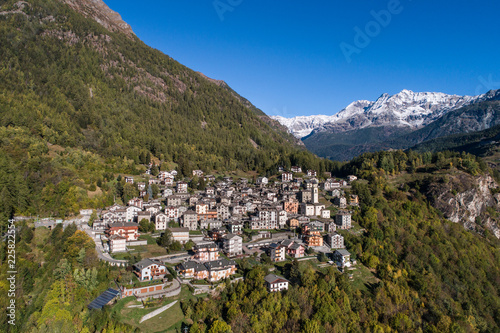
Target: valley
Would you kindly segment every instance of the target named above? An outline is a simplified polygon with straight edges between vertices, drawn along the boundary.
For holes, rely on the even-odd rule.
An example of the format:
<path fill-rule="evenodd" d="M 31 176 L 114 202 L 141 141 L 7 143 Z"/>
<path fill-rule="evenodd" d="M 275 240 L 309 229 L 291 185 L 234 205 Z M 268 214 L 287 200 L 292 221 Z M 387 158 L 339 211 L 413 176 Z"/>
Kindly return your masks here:
<path fill-rule="evenodd" d="M 254 3 L 213 2 L 215 20 L 207 15 L 203 4 L 181 12 L 182 3 L 157 3 L 149 7 L 119 3 L 134 20 L 128 23 L 102 0 L 6 0 L 0 2 L 0 233 L 0 309 L 0 331 L 43 333 L 177 332 L 206 333 L 248 332 L 311 333 L 356 332 L 500 332 L 500 116 L 500 89 L 473 96 L 403 90 L 393 96 L 385 93 L 373 101 L 357 100 L 332 116 L 269 117 L 265 112 L 284 90 L 291 102 L 305 90 L 311 103 L 326 91 L 304 78 L 308 72 L 326 74 L 330 65 L 317 69 L 323 58 L 308 24 L 300 27 L 306 8 L 301 4 L 300 19 L 272 11 L 274 3 L 256 8 Z M 181 62 L 197 61 L 229 67 L 227 82 L 202 74 L 220 72 L 209 66 L 194 70 Z M 258 21 L 248 36 L 231 30 L 251 16 L 253 9 Z M 328 11 L 314 9 L 318 16 L 328 13 L 327 19 L 314 21 L 311 28 L 337 24 Z M 307 56 L 280 43 L 290 38 L 294 48 L 306 36 Z M 382 48 L 368 44 L 353 61 L 362 61 Z M 169 46 L 149 47 L 140 37 L 156 33 L 154 38 Z M 178 55 L 184 47 L 198 57 L 175 60 L 166 49 Z M 289 70 L 285 53 L 306 61 Z M 245 52 L 253 57 L 243 68 L 232 67 Z M 243 76 L 244 85 L 231 74 L 244 69 L 258 74 Z M 365 65 L 355 63 L 345 71 L 354 78 Z M 274 69 L 255 62 L 269 48 L 273 51 L 264 58 Z M 382 44 L 394 28 L 385 27 L 384 36 L 369 39 Z M 297 31 L 277 23 L 283 17 L 294 22 Z M 241 96 L 240 87 L 250 86 L 251 99 Z M 209 53 L 224 44 L 230 45 L 230 52 Z M 280 72 L 287 84 L 275 85 Z M 347 17 L 360 9 L 342 12 Z M 186 21 L 173 23 L 178 15 Z M 394 16 L 394 27 L 402 22 Z"/>
<path fill-rule="evenodd" d="M 372 152 L 391 149 L 407 149 L 431 140 L 457 134 L 467 134 L 487 129 L 498 125 L 498 99 L 500 95 L 499 91 L 491 91 L 485 94 L 477 96 L 456 96 L 439 93 L 416 93 L 404 90 L 398 94 L 391 96 L 384 94 L 375 102 L 363 101 L 354 102 L 334 116 L 312 116 L 287 119 L 279 117 L 274 118 L 279 121 L 304 142 L 307 148 L 322 157 L 343 161 L 348 160 L 365 152 Z"/>

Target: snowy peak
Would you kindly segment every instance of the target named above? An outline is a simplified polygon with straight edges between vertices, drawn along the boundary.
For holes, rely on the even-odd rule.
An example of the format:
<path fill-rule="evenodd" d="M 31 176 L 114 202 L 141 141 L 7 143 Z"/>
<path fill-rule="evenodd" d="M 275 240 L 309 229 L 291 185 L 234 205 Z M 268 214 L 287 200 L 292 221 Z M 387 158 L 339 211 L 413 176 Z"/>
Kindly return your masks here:
<path fill-rule="evenodd" d="M 369 101 L 365 100 L 361 100 L 350 103 L 346 108 L 345 108 L 336 114 L 335 117 L 337 119 L 343 119 L 351 117 L 357 114 L 366 112 L 366 110 L 370 108 L 369 107 L 373 105 L 374 102 Z"/>
<path fill-rule="evenodd" d="M 335 116 L 315 115 L 317 116 L 300 116 L 292 118 L 287 118 L 280 116 L 271 116 L 271 118 L 276 120 L 286 127 L 295 137 L 300 138 L 304 137 L 310 134 L 313 130 L 322 126 L 323 124 L 331 122 L 335 120 Z"/>
<path fill-rule="evenodd" d="M 425 125 L 441 116 L 447 112 L 469 104 L 479 98 L 477 97 L 467 96 L 449 95 L 442 93 L 432 93 L 428 92 L 416 93 L 408 90 L 404 90 L 399 93 L 391 96 L 387 94 L 383 94 L 365 113 L 366 117 L 377 118 L 381 117 L 383 119 L 372 119 L 374 124 L 381 126 L 385 125 L 385 121 L 389 121 L 390 125 L 408 126 L 413 128 L 417 128 Z"/>
<path fill-rule="evenodd" d="M 324 131 L 341 132 L 369 127 L 392 126 L 407 127 L 411 129 L 418 129 L 430 123 L 448 112 L 470 104 L 489 99 L 496 98 L 500 95 L 499 91 L 491 92 L 477 96 L 468 96 L 450 95 L 438 92 L 415 92 L 405 89 L 395 95 L 383 94 L 374 102 L 365 100 L 355 101 L 333 116 L 304 116 L 292 118 L 272 117 L 288 128 L 291 133 L 299 138 L 309 135 L 313 131 Z"/>

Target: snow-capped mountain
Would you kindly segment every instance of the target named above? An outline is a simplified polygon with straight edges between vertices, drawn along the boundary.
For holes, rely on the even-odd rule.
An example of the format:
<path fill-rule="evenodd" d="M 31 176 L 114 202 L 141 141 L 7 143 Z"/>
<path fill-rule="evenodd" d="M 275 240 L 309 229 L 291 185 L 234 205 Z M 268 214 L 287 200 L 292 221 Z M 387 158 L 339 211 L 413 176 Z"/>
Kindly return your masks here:
<path fill-rule="evenodd" d="M 280 116 L 270 116 L 271 118 L 276 120 L 286 127 L 293 135 L 299 139 L 308 135 L 315 129 L 321 127 L 324 123 L 329 123 L 335 120 L 335 116 L 317 115 L 311 116 L 300 116 L 292 118 L 287 118 Z"/>
<path fill-rule="evenodd" d="M 488 94 L 476 96 L 462 96 L 431 92 L 413 92 L 409 90 L 404 90 L 395 95 L 383 94 L 374 102 L 363 100 L 354 102 L 336 114 L 331 116 L 318 115 L 314 116 L 303 116 L 292 118 L 287 118 L 276 116 L 272 117 L 288 128 L 291 133 L 299 138 L 305 137 L 313 131 L 327 131 L 340 132 L 371 127 L 389 126 L 406 127 L 414 130 L 425 126 L 448 112 L 470 104 L 488 99 Z"/>

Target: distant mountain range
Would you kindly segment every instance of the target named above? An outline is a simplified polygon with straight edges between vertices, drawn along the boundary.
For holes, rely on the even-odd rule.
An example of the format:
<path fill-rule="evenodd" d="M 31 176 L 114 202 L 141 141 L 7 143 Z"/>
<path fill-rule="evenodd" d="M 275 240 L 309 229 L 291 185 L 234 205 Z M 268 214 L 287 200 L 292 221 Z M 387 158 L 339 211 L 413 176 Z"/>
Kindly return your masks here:
<path fill-rule="evenodd" d="M 404 90 L 394 95 L 383 94 L 375 101 L 360 100 L 352 103 L 333 116 L 306 116 L 291 118 L 285 118 L 277 116 L 272 117 L 288 128 L 291 133 L 302 140 L 308 149 L 321 156 L 336 160 L 347 160 L 367 151 L 374 151 L 382 149 L 394 149 L 409 148 L 425 141 L 459 133 L 468 133 L 487 129 L 498 124 L 499 120 L 497 113 L 499 103 L 490 103 L 499 100 L 500 90 L 490 92 L 476 96 L 462 96 L 431 92 L 415 92 Z"/>

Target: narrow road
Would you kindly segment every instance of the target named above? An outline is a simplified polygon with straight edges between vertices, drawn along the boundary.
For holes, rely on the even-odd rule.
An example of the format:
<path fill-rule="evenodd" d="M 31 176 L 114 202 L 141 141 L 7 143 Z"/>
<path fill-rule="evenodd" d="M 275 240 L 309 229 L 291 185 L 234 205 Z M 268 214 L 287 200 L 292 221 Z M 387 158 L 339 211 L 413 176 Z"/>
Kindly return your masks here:
<path fill-rule="evenodd" d="M 104 253 L 103 248 L 100 240 L 95 240 L 93 236 L 90 228 L 80 228 L 82 229 L 93 239 L 96 245 L 95 247 L 99 260 L 105 261 L 109 263 L 113 266 L 125 266 L 128 264 L 128 260 L 118 260 L 111 257 L 109 253 Z"/>

